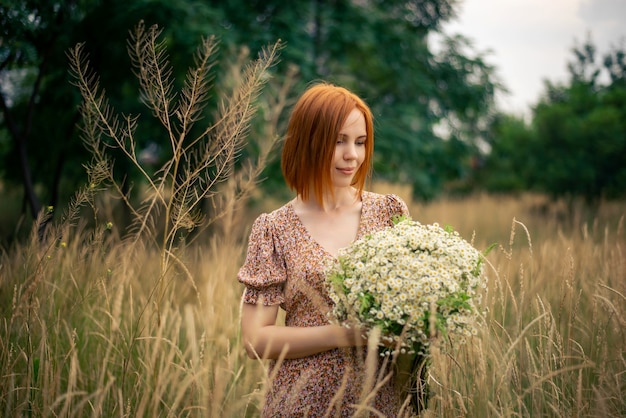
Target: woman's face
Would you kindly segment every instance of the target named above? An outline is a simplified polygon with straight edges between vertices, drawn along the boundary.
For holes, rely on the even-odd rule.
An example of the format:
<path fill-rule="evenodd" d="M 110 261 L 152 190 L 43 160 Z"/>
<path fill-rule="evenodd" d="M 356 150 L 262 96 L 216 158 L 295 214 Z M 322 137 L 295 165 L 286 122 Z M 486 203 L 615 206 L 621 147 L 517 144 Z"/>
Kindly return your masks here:
<path fill-rule="evenodd" d="M 354 177 L 364 161 L 366 153 L 366 148 L 365 144 L 367 137 L 366 125 L 364 116 L 360 110 L 354 109 L 348 116 L 340 131 L 336 143 L 331 172 L 332 183 L 335 188 L 348 187 L 352 185 Z"/>

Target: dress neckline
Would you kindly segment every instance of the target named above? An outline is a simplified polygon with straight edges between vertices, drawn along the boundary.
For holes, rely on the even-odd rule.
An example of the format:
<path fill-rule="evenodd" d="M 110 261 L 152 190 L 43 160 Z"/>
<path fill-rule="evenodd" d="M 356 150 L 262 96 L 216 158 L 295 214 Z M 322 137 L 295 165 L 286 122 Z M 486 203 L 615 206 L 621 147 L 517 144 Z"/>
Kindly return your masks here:
<path fill-rule="evenodd" d="M 316 240 L 313 238 L 308 229 L 303 223 L 293 207 L 293 201 L 289 201 L 286 205 L 289 214 L 293 217 L 297 227 L 301 230 L 308 241 L 310 242 L 328 256 L 333 259 L 337 259 L 338 255 L 333 254 Z M 356 234 L 354 238 L 349 245 L 361 238 L 363 231 L 364 220 L 369 205 L 367 205 L 369 196 L 368 192 L 363 191 L 361 197 L 361 208 L 358 226 Z"/>

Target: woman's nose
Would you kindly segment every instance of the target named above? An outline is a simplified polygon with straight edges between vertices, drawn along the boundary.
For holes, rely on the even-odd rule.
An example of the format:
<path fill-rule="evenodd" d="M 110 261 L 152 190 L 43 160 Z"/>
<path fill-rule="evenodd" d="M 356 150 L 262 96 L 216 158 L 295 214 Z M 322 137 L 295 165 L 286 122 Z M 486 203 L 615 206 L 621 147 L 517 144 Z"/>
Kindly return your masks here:
<path fill-rule="evenodd" d="M 347 144 L 346 147 L 344 154 L 344 159 L 349 160 L 356 159 L 357 157 L 356 148 L 355 144 Z"/>

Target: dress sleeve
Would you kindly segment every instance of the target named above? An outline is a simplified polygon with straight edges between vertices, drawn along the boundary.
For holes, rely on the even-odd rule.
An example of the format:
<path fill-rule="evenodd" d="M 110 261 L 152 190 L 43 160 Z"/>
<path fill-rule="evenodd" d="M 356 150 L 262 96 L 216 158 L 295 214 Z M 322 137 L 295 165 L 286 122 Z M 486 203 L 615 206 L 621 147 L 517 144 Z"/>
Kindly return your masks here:
<path fill-rule="evenodd" d="M 394 216 L 402 216 L 400 215 L 410 216 L 407 204 L 398 196 L 394 194 L 387 194 L 386 196 L 390 222 Z"/>
<path fill-rule="evenodd" d="M 276 249 L 274 230 L 269 214 L 261 214 L 255 221 L 251 230 L 245 262 L 238 272 L 238 280 L 246 286 L 243 297 L 244 303 L 255 304 L 261 299 L 264 305 L 275 305 L 284 303 L 283 286 L 287 276 L 283 258 Z"/>

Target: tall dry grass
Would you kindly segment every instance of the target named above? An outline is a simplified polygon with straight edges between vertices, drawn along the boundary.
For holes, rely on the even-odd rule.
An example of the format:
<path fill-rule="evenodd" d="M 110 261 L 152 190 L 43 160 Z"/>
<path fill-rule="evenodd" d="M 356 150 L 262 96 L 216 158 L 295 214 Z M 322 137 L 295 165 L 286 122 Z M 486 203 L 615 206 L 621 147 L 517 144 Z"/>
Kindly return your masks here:
<path fill-rule="evenodd" d="M 80 43 L 68 53 L 75 83 L 82 96 L 83 138 L 94 159 L 86 166 L 88 179 L 59 219 L 52 221 L 52 208 L 42 214 L 29 241 L 3 250 L 0 256 L 0 295 L 2 316 L 0 347 L 0 409 L 5 416 L 244 416 L 253 408 L 258 374 L 254 365 L 245 368 L 238 336 L 239 290 L 232 282 L 241 260 L 244 225 L 236 215 L 254 186 L 277 136 L 269 123 L 256 143 L 258 159 L 241 159 L 261 89 L 271 80 L 269 70 L 277 59 L 278 43 L 263 51 L 257 60 L 249 60 L 246 53 L 238 56 L 224 82 L 233 85 L 219 92 L 220 106 L 209 122 L 205 110 L 217 43 L 214 38 L 203 39 L 181 90 L 176 93 L 166 49 L 157 26 L 146 28 L 141 22 L 132 34 L 128 46 L 143 101 L 162 126 L 169 141 L 171 157 L 153 174 L 138 160 L 137 117 L 119 114 L 111 107 Z M 130 195 L 115 176 L 112 149 L 138 171 L 143 188 Z M 277 121 L 292 79 L 268 87 L 274 89 L 272 109 L 263 109 L 265 118 Z M 131 219 L 131 230 L 119 231 L 112 220 L 111 198 L 125 205 Z M 209 123 L 205 128 L 191 129 L 202 120 Z"/>
<path fill-rule="evenodd" d="M 151 251 L 129 253 L 115 237 L 99 245 L 92 245 L 83 238 L 89 231 L 73 228 L 63 240 L 41 249 L 37 240 L 2 254 L 2 310 L 0 364 L 0 408 L 4 416 L 245 416 L 248 410 L 254 410 L 254 392 L 258 379 L 255 365 L 245 361 L 238 338 L 239 290 L 233 281 L 243 249 L 242 244 L 213 241 L 189 250 L 183 255 L 188 271 L 172 271 L 167 275 L 168 283 L 166 294 L 157 310 L 154 306 L 154 277 L 159 275 L 159 253 Z"/>
<path fill-rule="evenodd" d="M 486 304 L 488 311 L 482 331 L 470 344 L 460 347 L 443 346 L 444 350 L 433 355 L 429 384 L 433 394 L 429 404 L 435 416 L 494 416 L 617 417 L 626 414 L 626 237 L 624 233 L 626 206 L 623 202 L 602 202 L 593 216 L 582 204 L 568 208 L 560 202 L 551 203 L 541 196 L 524 195 L 517 198 L 480 195 L 468 200 L 447 200 L 428 205 L 414 205 L 412 211 L 415 217 L 427 222 L 452 223 L 469 239 L 473 237 L 479 249 L 495 239 L 500 245 L 489 256 L 489 286 Z"/>
<path fill-rule="evenodd" d="M 2 311 L 0 363 L 0 407 L 4 416 L 197 416 L 226 417 L 257 416 L 267 378 L 264 364 L 246 358 L 239 336 L 239 302 L 242 289 L 235 277 L 245 251 L 245 234 L 211 239 L 186 249 L 180 256 L 186 267 L 168 271 L 167 295 L 154 310 L 154 276 L 160 274 L 158 251 L 128 252 L 113 230 L 104 230 L 100 240 L 89 230 L 72 227 L 46 247 L 37 240 L 3 252 L 0 259 Z M 626 409 L 626 360 L 625 356 L 626 270 L 623 212 L 610 205 L 588 224 L 570 226 L 567 219 L 550 220 L 535 211 L 536 196 L 517 198 L 479 196 L 463 200 L 445 200 L 426 205 L 411 205 L 415 218 L 460 225 L 482 214 L 501 212 L 495 219 L 510 217 L 506 228 L 483 217 L 474 234 L 480 248 L 482 236 L 503 236 L 498 246 L 489 256 L 488 313 L 480 335 L 461 348 L 444 344 L 433 352 L 428 374 L 430 416 L 556 416 L 623 416 Z M 554 235 L 538 232 L 545 238 L 533 239 L 534 228 L 555 230 Z"/>

